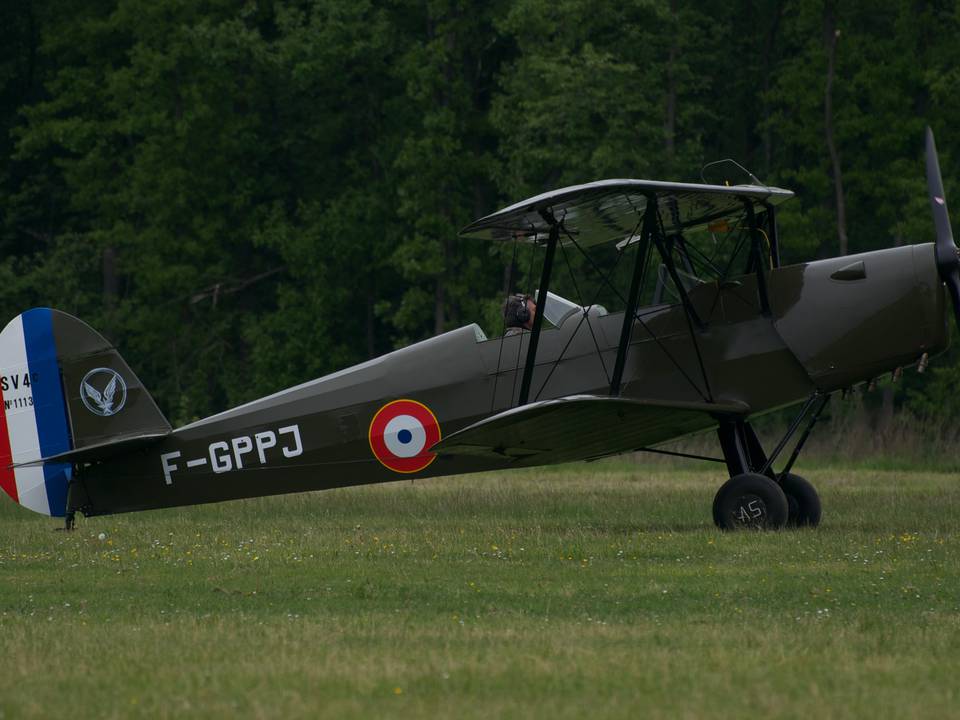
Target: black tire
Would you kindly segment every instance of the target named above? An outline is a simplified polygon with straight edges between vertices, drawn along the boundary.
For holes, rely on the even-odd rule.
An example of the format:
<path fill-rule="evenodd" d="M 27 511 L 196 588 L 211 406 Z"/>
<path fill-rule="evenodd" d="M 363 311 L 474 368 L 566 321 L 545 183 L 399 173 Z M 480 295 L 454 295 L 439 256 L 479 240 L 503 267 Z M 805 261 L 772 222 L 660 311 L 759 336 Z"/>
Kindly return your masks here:
<path fill-rule="evenodd" d="M 777 483 L 766 476 L 753 473 L 745 473 L 733 477 L 720 488 L 716 495 L 713 506 L 714 521 L 718 527 L 724 530 L 751 529 L 780 529 L 786 525 L 789 513 L 786 495 Z"/>
<path fill-rule="evenodd" d="M 779 476 L 780 485 L 787 497 L 789 508 L 788 525 L 796 527 L 815 527 L 819 525 L 821 518 L 821 502 L 817 492 L 813 485 L 803 477 L 790 473 L 786 473 Z"/>

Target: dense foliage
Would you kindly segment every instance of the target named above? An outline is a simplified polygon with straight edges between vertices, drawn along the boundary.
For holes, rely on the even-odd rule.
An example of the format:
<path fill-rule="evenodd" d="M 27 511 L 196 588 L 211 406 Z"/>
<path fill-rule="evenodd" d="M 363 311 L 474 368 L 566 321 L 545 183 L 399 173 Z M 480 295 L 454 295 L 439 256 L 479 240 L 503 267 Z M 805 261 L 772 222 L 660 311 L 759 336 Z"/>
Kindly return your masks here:
<path fill-rule="evenodd" d="M 529 287 L 526 262 L 511 263 L 508 251 L 455 239 L 460 226 L 509 202 L 560 185 L 606 177 L 644 177 L 694 181 L 708 160 L 735 157 L 766 182 L 794 189 L 798 195 L 780 214 L 788 261 L 933 239 L 923 180 L 922 131 L 928 122 L 937 132 L 948 195 L 960 170 L 960 128 L 950 123 L 960 109 L 960 17 L 955 1 L 835 0 L 642 0 L 604 4 L 582 0 L 497 0 L 481 4 L 452 0 L 302 0 L 298 2 L 207 0 L 26 0 L 0 5 L 0 196 L 0 315 L 7 317 L 35 305 L 50 305 L 81 316 L 115 342 L 173 420 L 182 422 L 473 320 L 489 323 L 507 286 Z M 948 364 L 934 382 L 903 396 L 933 413 L 959 373 Z"/>

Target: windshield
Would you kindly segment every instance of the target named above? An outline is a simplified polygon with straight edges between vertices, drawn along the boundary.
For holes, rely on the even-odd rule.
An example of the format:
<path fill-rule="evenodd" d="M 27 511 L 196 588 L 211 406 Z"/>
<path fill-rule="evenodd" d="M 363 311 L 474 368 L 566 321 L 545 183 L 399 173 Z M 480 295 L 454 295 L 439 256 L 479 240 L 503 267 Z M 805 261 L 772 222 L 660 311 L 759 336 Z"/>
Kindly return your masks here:
<path fill-rule="evenodd" d="M 582 314 L 586 312 L 587 308 L 552 292 L 548 291 L 546 305 L 543 311 L 543 317 L 554 326 L 559 327 L 571 316 L 578 313 Z M 599 305 L 593 305 L 591 309 L 600 315 L 607 315 L 606 309 Z M 539 297 L 539 289 L 536 296 Z"/>

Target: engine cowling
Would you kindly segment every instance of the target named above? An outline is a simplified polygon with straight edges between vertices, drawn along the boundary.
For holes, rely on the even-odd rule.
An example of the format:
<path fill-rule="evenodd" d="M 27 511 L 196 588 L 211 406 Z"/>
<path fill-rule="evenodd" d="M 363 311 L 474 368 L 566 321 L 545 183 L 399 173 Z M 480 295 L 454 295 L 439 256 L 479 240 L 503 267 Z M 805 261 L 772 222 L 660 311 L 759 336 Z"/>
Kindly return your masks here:
<path fill-rule="evenodd" d="M 771 306 L 777 331 L 820 390 L 830 391 L 848 387 L 901 367 L 915 364 L 924 353 L 934 354 L 948 347 L 947 308 L 932 243 L 887 249 L 780 268 L 772 271 L 770 277 Z"/>

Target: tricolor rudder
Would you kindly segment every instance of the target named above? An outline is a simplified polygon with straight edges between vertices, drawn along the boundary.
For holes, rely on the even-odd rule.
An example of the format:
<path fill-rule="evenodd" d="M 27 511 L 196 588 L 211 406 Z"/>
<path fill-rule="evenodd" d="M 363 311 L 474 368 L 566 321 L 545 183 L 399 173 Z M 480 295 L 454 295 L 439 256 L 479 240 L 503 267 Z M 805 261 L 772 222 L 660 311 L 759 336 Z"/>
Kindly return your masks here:
<path fill-rule="evenodd" d="M 68 507 L 70 482 L 76 467 L 94 463 L 116 451 L 119 443 L 161 437 L 170 432 L 170 426 L 148 393 L 113 346 L 104 337 L 78 319 L 57 310 L 37 308 L 17 316 L 0 333 L 0 487 L 18 503 L 41 514 L 57 517 L 66 516 L 73 508 Z"/>
<path fill-rule="evenodd" d="M 66 408 L 53 330 L 52 311 L 45 307 L 25 312 L 7 324 L 0 335 L 0 445 L 0 486 L 11 498 L 35 512 L 56 517 L 65 516 L 67 489 L 72 470 L 72 464 L 61 462 L 40 462 L 42 458 L 61 454 L 72 449 Z"/>

